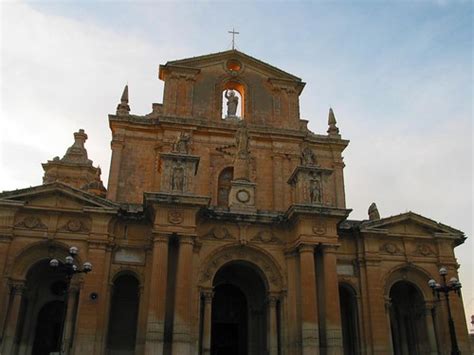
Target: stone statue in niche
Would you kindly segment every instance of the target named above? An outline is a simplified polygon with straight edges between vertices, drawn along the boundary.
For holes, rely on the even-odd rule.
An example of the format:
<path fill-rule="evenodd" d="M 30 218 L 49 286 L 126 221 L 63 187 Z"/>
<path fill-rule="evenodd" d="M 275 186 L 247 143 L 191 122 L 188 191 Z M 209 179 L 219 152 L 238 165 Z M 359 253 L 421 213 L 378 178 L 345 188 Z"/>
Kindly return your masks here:
<path fill-rule="evenodd" d="M 171 183 L 172 191 L 176 191 L 183 192 L 184 190 L 184 169 L 181 163 L 178 162 L 173 168 L 171 180 Z"/>
<path fill-rule="evenodd" d="M 187 154 L 189 153 L 189 146 L 191 138 L 188 134 L 182 132 L 178 138 L 177 139 L 174 147 L 174 151 L 178 153 L 182 153 Z"/>
<path fill-rule="evenodd" d="M 304 166 L 312 166 L 316 165 L 316 158 L 314 153 L 309 147 L 305 147 L 302 151 L 301 158 L 301 164 Z"/>
<path fill-rule="evenodd" d="M 236 114 L 239 100 L 238 95 L 237 97 L 233 89 L 229 90 L 225 90 L 225 97 L 227 100 L 227 117 L 236 117 Z"/>
<path fill-rule="evenodd" d="M 309 189 L 310 201 L 312 204 L 321 203 L 321 185 L 320 180 L 314 177 L 312 177 L 309 182 Z"/>

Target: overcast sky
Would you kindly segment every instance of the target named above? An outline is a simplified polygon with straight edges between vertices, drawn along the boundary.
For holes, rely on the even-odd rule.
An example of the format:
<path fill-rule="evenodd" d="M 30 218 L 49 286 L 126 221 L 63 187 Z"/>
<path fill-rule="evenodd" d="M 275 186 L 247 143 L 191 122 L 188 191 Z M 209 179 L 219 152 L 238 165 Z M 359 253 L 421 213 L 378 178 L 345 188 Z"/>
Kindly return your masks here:
<path fill-rule="evenodd" d="M 376 202 L 383 218 L 410 210 L 464 231 L 468 237 L 467 242 L 456 249 L 461 275 L 467 316 L 474 313 L 474 265 L 472 233 L 472 22 L 473 10 L 471 1 L 315 2 L 192 2 L 137 3 L 127 2 L 63 2 L 1 3 L 0 191 L 42 184 L 42 169 L 40 163 L 64 154 L 73 141 L 72 133 L 82 127 L 90 137 L 86 144 L 90 159 L 102 166 L 104 184 L 108 176 L 111 136 L 106 115 L 114 112 L 124 86 L 128 81 L 132 114 L 149 114 L 152 102 L 162 102 L 163 84 L 157 77 L 158 65 L 171 60 L 231 49 L 231 36 L 226 32 L 234 27 L 238 32 L 236 48 L 302 78 L 307 84 L 301 96 L 301 113 L 314 132 L 325 133 L 328 108 L 333 106 L 343 138 L 352 140 L 345 153 L 345 177 L 348 208 L 354 208 L 350 218 L 364 219 L 370 202 Z"/>

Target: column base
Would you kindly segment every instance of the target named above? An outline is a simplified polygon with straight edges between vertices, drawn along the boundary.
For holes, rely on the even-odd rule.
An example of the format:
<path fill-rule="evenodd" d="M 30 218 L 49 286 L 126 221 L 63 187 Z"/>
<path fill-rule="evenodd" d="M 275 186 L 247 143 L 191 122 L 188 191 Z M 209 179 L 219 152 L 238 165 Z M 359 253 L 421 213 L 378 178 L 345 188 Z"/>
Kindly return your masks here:
<path fill-rule="evenodd" d="M 308 326 L 303 325 L 302 332 L 302 351 L 303 355 L 319 355 L 320 351 L 319 334 L 319 328 L 315 326 Z"/>

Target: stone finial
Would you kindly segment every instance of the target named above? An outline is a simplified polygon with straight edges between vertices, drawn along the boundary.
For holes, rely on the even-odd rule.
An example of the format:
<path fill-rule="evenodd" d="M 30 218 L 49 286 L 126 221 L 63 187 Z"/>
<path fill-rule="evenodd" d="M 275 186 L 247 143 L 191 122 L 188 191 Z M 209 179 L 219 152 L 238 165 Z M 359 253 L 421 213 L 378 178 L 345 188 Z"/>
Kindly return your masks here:
<path fill-rule="evenodd" d="M 87 151 L 84 145 L 88 137 L 84 130 L 80 129 L 79 131 L 74 133 L 74 144 L 67 149 L 66 153 L 60 161 L 70 163 L 74 163 L 92 165 L 92 161 L 88 159 Z"/>
<path fill-rule="evenodd" d="M 328 120 L 328 124 L 329 128 L 328 128 L 327 132 L 329 135 L 330 136 L 340 136 L 339 133 L 339 129 L 336 125 L 337 121 L 336 120 L 335 115 L 332 108 L 329 109 Z"/>
<path fill-rule="evenodd" d="M 122 103 L 118 104 L 116 114 L 119 115 L 128 115 L 130 111 L 129 100 L 128 89 L 128 85 L 126 85 L 123 91 L 121 98 L 121 102 Z"/>
<path fill-rule="evenodd" d="M 376 204 L 373 202 L 369 207 L 368 211 L 369 219 L 370 221 L 379 220 L 380 220 L 380 215 Z"/>

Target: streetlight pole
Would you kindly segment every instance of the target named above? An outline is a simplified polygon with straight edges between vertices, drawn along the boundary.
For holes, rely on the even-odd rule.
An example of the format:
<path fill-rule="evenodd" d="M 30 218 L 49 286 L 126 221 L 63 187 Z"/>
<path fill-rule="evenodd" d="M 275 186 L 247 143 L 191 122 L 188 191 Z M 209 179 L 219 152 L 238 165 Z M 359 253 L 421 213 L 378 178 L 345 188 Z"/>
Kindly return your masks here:
<path fill-rule="evenodd" d="M 50 260 L 49 265 L 55 270 L 59 272 L 63 272 L 65 277 L 66 285 L 65 293 L 64 298 L 64 303 L 63 318 L 61 323 L 58 342 L 59 344 L 59 355 L 62 355 L 66 353 L 65 349 L 62 349 L 63 345 L 64 332 L 67 309 L 69 290 L 72 278 L 75 274 L 79 273 L 83 273 L 87 274 L 88 272 L 92 271 L 92 264 L 89 262 L 84 262 L 81 270 L 74 262 L 75 258 L 79 251 L 77 247 L 73 246 L 69 250 L 69 255 L 65 257 L 64 263 L 60 263 L 59 260 L 54 258 Z"/>
<path fill-rule="evenodd" d="M 447 271 L 446 267 L 441 267 L 439 272 L 443 280 L 442 284 L 437 283 L 434 279 L 429 280 L 428 283 L 429 287 L 433 290 L 433 294 L 437 295 L 438 299 L 440 299 L 440 294 L 444 292 L 448 313 L 448 322 L 450 335 L 451 345 L 451 355 L 460 355 L 461 353 L 458 346 L 457 341 L 454 323 L 452 316 L 450 304 L 449 299 L 449 293 L 454 292 L 460 297 L 460 290 L 462 286 L 460 282 L 453 276 L 447 283 L 446 279 Z"/>

